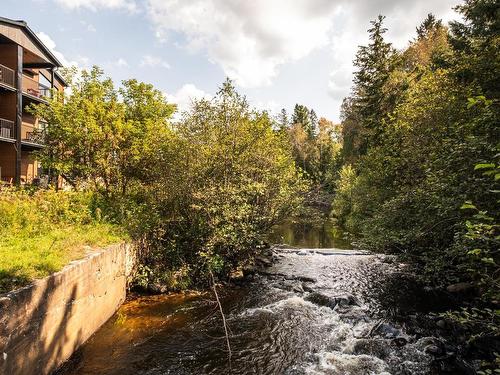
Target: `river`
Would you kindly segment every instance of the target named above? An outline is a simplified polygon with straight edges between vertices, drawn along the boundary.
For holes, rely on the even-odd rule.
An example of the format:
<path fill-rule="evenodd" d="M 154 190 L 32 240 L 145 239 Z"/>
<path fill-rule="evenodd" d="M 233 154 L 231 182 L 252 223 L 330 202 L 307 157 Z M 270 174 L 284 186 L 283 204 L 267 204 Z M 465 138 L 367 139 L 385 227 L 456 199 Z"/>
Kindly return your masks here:
<path fill-rule="evenodd" d="M 439 374 L 441 370 L 435 356 L 445 356 L 449 348 L 421 322 L 421 316 L 431 309 L 438 311 L 447 307 L 441 296 L 424 295 L 408 278 L 404 265 L 391 258 L 347 249 L 348 243 L 333 236 L 333 230 L 327 226 L 308 228 L 288 226 L 275 230 L 274 239 L 299 247 L 283 246 L 274 251 L 275 264 L 241 284 L 219 289 L 229 331 L 231 357 L 227 348 L 221 317 L 212 293 L 188 293 L 147 296 L 132 296 L 119 310 L 70 360 L 58 373 L 67 375 L 198 374 L 332 374 L 346 375 L 381 374 Z"/>

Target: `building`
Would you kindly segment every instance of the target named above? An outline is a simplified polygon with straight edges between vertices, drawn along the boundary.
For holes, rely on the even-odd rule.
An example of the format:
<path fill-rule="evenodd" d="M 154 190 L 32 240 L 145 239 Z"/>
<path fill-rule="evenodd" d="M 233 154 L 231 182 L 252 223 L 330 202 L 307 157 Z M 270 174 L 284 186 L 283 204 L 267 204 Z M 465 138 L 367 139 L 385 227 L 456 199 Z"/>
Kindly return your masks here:
<path fill-rule="evenodd" d="M 27 106 L 33 103 L 44 103 L 53 90 L 63 91 L 66 84 L 60 75 L 55 71 L 62 66 L 60 62 L 40 40 L 24 21 L 16 21 L 0 17 L 0 181 L 10 183 L 21 184 L 35 182 L 42 173 L 42 167 L 34 157 L 33 152 L 44 147 L 44 137 L 46 124 L 26 111 Z"/>

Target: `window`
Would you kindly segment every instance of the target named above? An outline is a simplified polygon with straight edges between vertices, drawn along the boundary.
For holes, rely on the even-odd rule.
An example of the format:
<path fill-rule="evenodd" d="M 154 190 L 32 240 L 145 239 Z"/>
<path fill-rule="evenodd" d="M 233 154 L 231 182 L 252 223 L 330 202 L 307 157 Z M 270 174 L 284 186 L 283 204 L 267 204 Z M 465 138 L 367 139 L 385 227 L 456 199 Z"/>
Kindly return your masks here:
<path fill-rule="evenodd" d="M 39 84 L 44 87 L 47 88 L 51 88 L 51 84 L 50 80 L 46 78 L 43 74 L 40 73 L 39 76 Z"/>

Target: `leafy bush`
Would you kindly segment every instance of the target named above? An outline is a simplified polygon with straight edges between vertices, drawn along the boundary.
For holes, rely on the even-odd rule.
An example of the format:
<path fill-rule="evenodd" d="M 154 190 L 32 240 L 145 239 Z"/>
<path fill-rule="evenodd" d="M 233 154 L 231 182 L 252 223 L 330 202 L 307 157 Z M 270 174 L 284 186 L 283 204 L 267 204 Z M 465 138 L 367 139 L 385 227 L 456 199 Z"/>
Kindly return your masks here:
<path fill-rule="evenodd" d="M 179 282 L 182 286 L 190 281 L 194 284 L 203 282 L 208 270 L 225 278 L 230 271 L 252 257 L 262 243 L 265 234 L 272 226 L 290 214 L 300 203 L 300 193 L 305 189 L 305 184 L 297 170 L 285 139 L 272 129 L 272 122 L 266 112 L 253 111 L 228 80 L 214 99 L 195 102 L 174 129 L 175 136 L 158 153 L 159 157 L 149 171 L 143 192 L 147 214 L 141 225 L 151 249 L 146 263 L 151 270 L 150 274 L 153 282 L 171 280 L 170 284 Z"/>

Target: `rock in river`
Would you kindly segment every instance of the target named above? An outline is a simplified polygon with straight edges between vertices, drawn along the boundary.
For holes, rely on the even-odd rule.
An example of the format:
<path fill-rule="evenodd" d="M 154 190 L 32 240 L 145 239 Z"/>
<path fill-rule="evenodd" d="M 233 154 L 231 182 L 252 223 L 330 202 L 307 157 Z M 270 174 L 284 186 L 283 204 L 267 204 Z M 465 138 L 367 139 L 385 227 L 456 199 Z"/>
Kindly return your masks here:
<path fill-rule="evenodd" d="M 348 294 L 330 297 L 321 293 L 315 292 L 311 292 L 305 299 L 317 305 L 329 307 L 333 309 L 337 306 L 346 307 L 344 306 L 355 305 L 357 304 L 356 300 L 354 296 Z"/>
<path fill-rule="evenodd" d="M 461 283 L 452 284 L 448 286 L 447 286 L 446 290 L 451 293 L 464 293 L 472 291 L 474 288 L 474 284 L 465 282 L 461 282 Z"/>

